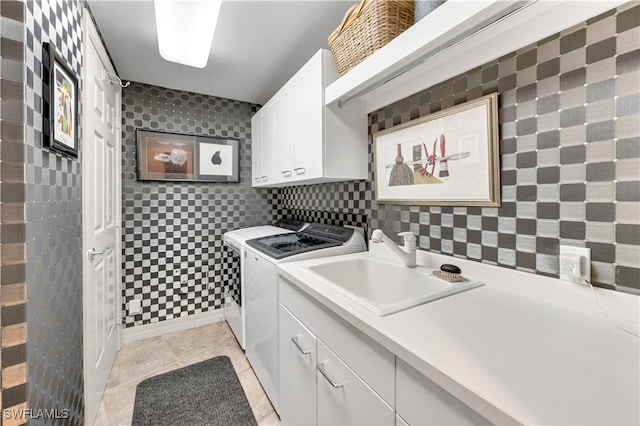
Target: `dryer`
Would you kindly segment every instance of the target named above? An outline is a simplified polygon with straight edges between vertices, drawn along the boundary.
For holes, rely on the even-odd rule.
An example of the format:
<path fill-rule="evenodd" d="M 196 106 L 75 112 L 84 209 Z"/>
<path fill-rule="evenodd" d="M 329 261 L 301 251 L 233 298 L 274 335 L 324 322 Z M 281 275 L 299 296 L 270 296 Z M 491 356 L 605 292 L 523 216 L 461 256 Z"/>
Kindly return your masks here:
<path fill-rule="evenodd" d="M 315 258 L 343 255 L 367 250 L 364 231 L 346 227 L 318 224 L 310 224 L 301 231 L 269 236 L 248 240 L 243 256 L 245 271 L 246 356 L 277 413 L 279 408 L 278 322 L 278 275 L 277 264 Z"/>
<path fill-rule="evenodd" d="M 246 245 L 246 241 L 253 239 L 269 236 L 296 232 L 305 228 L 308 224 L 302 221 L 290 219 L 282 219 L 277 221 L 272 225 L 268 225 L 243 228 L 226 232 L 223 236 L 223 240 L 226 246 L 234 252 L 233 260 L 234 266 L 239 268 L 239 294 L 231 295 L 224 293 L 225 318 L 239 343 L 242 349 L 246 349 L 245 332 L 246 334 L 246 316 L 245 312 L 246 288 L 245 266 L 244 265 Z"/>

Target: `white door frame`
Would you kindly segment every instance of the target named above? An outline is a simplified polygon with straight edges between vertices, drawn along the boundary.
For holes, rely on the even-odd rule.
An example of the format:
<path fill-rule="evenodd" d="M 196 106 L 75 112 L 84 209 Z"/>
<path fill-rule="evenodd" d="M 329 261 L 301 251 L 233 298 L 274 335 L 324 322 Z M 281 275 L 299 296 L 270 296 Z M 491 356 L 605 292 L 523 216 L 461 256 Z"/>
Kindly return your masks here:
<path fill-rule="evenodd" d="M 121 216 L 122 207 L 121 162 L 121 117 L 122 91 L 119 85 L 116 94 L 114 119 L 115 135 L 115 162 L 114 184 L 116 209 L 115 220 L 117 233 L 113 249 L 115 257 L 115 274 L 117 278 L 115 292 L 115 303 L 118 308 L 116 320 L 117 325 L 116 330 L 117 351 L 122 346 L 122 314 L 121 310 L 122 298 L 122 264 L 121 247 L 122 243 Z M 89 231 L 85 229 L 88 215 L 93 213 L 89 201 L 89 195 L 90 189 L 83 178 L 88 175 L 91 164 L 83 151 L 82 158 L 82 172 L 83 180 L 82 185 L 83 257 L 82 261 L 83 267 L 83 336 L 85 343 L 87 340 L 88 322 L 87 318 L 89 310 L 93 307 L 92 301 L 88 300 L 87 294 L 89 262 L 87 254 L 90 248 L 87 243 L 87 236 Z M 86 8 L 83 11 L 83 57 L 87 58 L 86 51 L 91 45 L 95 46 L 98 54 L 107 72 L 115 76 L 115 71 L 90 14 Z M 88 121 L 91 115 L 87 113 L 89 106 L 87 102 L 87 90 L 86 67 L 83 65 L 82 110 L 82 123 L 83 127 L 82 138 L 83 145 L 88 142 L 88 136 L 85 132 L 88 127 Z M 86 366 L 89 358 L 87 345 L 83 344 L 84 356 L 83 369 L 85 398 L 87 394 L 87 374 L 89 370 Z M 91 413 L 85 409 L 85 424 L 94 424 L 96 411 Z M 111 80 L 108 75 L 105 75 L 105 84 Z"/>

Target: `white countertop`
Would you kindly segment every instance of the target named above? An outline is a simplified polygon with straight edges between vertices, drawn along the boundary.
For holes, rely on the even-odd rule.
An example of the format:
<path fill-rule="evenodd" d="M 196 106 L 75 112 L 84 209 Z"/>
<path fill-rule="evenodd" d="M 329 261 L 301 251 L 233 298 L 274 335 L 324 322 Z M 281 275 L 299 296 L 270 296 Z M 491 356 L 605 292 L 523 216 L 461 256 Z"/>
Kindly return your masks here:
<path fill-rule="evenodd" d="M 338 292 L 306 267 L 337 260 L 324 258 L 279 265 L 280 274 L 382 345 L 491 421 L 498 424 L 569 424 L 578 425 L 601 424 L 640 424 L 640 339 L 622 330 L 602 313 L 588 287 L 536 275 L 419 251 L 418 264 L 449 263 L 461 265 L 466 276 L 483 281 L 486 285 L 384 317 L 378 316 Z M 595 289 L 602 304 L 622 318 L 639 318 L 640 297 L 599 289 Z M 340 259 L 394 255 L 376 247 L 376 252 L 340 256 Z M 621 321 L 617 322 L 638 335 L 638 321 Z M 514 281 L 512 291 L 505 283 L 505 279 Z M 467 276 L 469 268 L 479 275 Z M 554 285 L 558 288 L 558 297 L 553 296 Z M 486 277 L 495 277 L 495 285 Z"/>

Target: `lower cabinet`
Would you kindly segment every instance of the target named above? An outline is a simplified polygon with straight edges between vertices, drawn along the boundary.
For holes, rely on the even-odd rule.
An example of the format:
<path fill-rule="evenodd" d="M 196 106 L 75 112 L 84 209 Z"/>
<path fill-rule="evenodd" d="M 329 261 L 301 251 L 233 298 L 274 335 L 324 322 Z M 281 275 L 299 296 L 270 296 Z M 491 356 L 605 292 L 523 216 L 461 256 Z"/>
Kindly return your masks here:
<path fill-rule="evenodd" d="M 395 425 L 394 396 L 395 357 L 367 336 L 355 334 L 356 329 L 333 316 L 322 307 L 285 281 L 280 279 L 279 330 L 280 382 L 280 401 L 279 414 L 284 425 Z M 379 392 L 391 402 L 386 402 Z"/>
<path fill-rule="evenodd" d="M 485 425 L 490 423 L 476 412 L 438 385 L 330 311 L 280 276 L 279 283 L 279 324 L 280 416 L 284 425 Z"/>
<path fill-rule="evenodd" d="M 316 382 L 317 351 L 316 346 L 316 337 L 280 303 L 279 308 L 279 345 L 280 367 L 280 416 L 283 424 L 294 425 L 317 425 Z"/>
<path fill-rule="evenodd" d="M 396 383 L 397 393 L 396 408 L 397 414 L 409 424 L 414 425 L 487 425 L 492 424 L 483 417 L 432 381 L 400 359 L 397 359 Z"/>
<path fill-rule="evenodd" d="M 329 349 L 318 339 L 317 344 L 318 351 L 317 380 L 317 398 L 318 412 L 317 419 L 319 425 L 395 425 L 395 411 Z"/>

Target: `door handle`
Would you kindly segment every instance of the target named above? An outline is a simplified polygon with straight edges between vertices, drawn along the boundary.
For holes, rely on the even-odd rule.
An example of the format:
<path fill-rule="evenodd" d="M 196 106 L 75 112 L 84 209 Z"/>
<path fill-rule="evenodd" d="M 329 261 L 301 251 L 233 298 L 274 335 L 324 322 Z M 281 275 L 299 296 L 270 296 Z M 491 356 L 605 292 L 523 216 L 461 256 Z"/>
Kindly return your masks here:
<path fill-rule="evenodd" d="M 96 256 L 100 256 L 105 254 L 110 248 L 108 246 L 103 249 L 104 250 L 98 251 L 94 248 L 89 249 L 87 253 L 88 253 L 88 257 L 90 261 L 93 261 Z"/>
<path fill-rule="evenodd" d="M 317 364 L 317 369 L 331 385 L 334 389 L 340 388 L 343 387 L 343 384 L 337 384 L 332 381 L 328 376 L 324 370 L 324 362 Z"/>
<path fill-rule="evenodd" d="M 296 347 L 300 352 L 301 354 L 306 355 L 311 353 L 313 351 L 311 350 L 306 350 L 302 349 L 298 342 L 298 337 L 299 339 L 300 335 L 296 335 L 296 336 L 291 337 L 291 340 Z"/>
<path fill-rule="evenodd" d="M 284 176 L 285 177 L 290 177 L 292 175 L 292 171 L 290 170 L 286 170 L 281 172 Z"/>
<path fill-rule="evenodd" d="M 304 167 L 297 167 L 299 168 L 294 168 L 294 172 L 295 171 L 297 175 L 304 174 L 306 172 L 306 168 Z"/>

